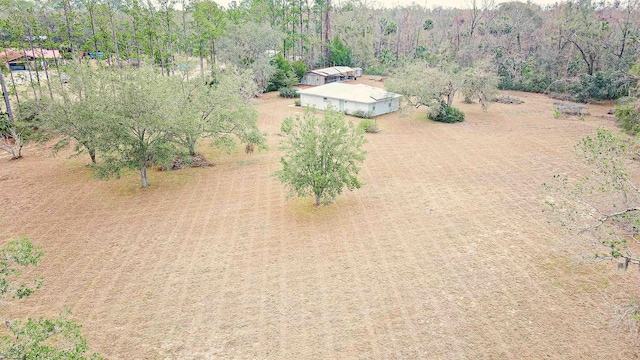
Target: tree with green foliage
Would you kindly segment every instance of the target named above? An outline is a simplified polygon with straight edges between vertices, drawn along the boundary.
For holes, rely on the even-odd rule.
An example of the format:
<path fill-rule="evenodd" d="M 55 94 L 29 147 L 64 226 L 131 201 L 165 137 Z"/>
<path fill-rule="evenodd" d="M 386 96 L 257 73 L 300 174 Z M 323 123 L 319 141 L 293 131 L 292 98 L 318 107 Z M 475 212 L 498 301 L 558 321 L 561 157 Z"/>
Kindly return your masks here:
<path fill-rule="evenodd" d="M 466 103 L 472 103 L 474 98 L 477 98 L 482 108 L 486 110 L 489 104 L 496 94 L 497 94 L 499 78 L 495 75 L 484 70 L 478 67 L 470 67 L 461 70 L 458 75 L 459 83 L 458 85 L 460 94 L 462 95 Z"/>
<path fill-rule="evenodd" d="M 40 111 L 40 106 L 33 100 L 23 100 L 16 109 L 15 114 L 12 111 L 13 119 L 10 117 L 9 112 L 0 113 L 0 149 L 10 155 L 13 160 L 22 158 L 22 150 L 29 142 L 33 140 L 34 133 L 34 129 L 37 125 Z"/>
<path fill-rule="evenodd" d="M 484 109 L 488 105 L 489 100 L 497 90 L 497 80 L 495 76 L 476 68 L 459 68 L 455 64 L 444 62 L 436 67 L 431 67 L 427 63 L 420 61 L 405 65 L 394 72 L 384 83 L 389 91 L 405 95 L 402 100 L 414 107 L 429 106 L 429 116 L 433 118 L 454 108 L 452 106 L 455 95 L 460 91 L 466 99 L 478 98 Z"/>
<path fill-rule="evenodd" d="M 85 355 L 88 349 L 88 345 L 81 332 L 81 325 L 67 318 L 67 312 L 54 319 L 38 318 L 25 321 L 10 319 L 0 319 L 7 327 L 9 333 L 0 335 L 0 359 L 11 359 L 34 360 L 42 359 L 55 360 L 77 359 L 76 360 L 92 359 L 96 360 L 102 358 L 97 354 Z M 23 270 L 36 265 L 40 262 L 43 252 L 40 247 L 32 244 L 29 239 L 23 238 L 18 241 L 12 241 L 0 249 L 0 306 L 7 299 L 20 299 L 28 297 L 41 286 L 41 279 L 36 279 L 31 282 L 25 282 L 22 276 Z"/>
<path fill-rule="evenodd" d="M 216 41 L 225 33 L 227 25 L 227 20 L 223 10 L 214 1 L 206 0 L 199 0 L 194 3 L 193 21 L 198 31 L 196 34 L 197 40 L 197 51 L 200 58 L 201 71 L 203 71 L 203 60 L 204 54 L 208 52 L 210 56 L 210 66 L 215 65 L 216 53 Z"/>
<path fill-rule="evenodd" d="M 634 79 L 636 84 L 634 96 L 627 99 L 628 100 L 615 108 L 615 115 L 621 128 L 627 133 L 631 135 L 636 135 L 640 134 L 640 99 L 637 98 L 640 96 L 640 62 L 638 62 L 629 70 L 629 76 Z"/>
<path fill-rule="evenodd" d="M 111 70 L 102 68 L 92 69 L 88 64 L 79 64 L 70 69 L 68 84 L 53 84 L 55 96 L 52 100 L 43 102 L 43 110 L 46 114 L 46 120 L 39 122 L 40 135 L 39 140 L 44 142 L 54 140 L 54 153 L 73 144 L 76 155 L 86 152 L 90 157 L 93 164 L 97 163 L 96 152 L 99 145 L 98 141 L 103 131 L 104 125 L 110 116 L 110 99 L 108 94 L 111 90 Z"/>
<path fill-rule="evenodd" d="M 290 189 L 291 193 L 300 196 L 315 195 L 315 205 L 327 204 L 334 200 L 342 192 L 345 187 L 350 190 L 360 188 L 361 184 L 357 177 L 360 170 L 360 164 L 364 161 L 366 152 L 362 148 L 365 141 L 364 133 L 356 128 L 352 122 L 346 120 L 344 114 L 331 110 L 325 111 L 322 117 L 317 116 L 314 110 L 307 108 L 302 116 L 298 115 L 284 120 L 281 127 L 281 134 L 284 138 L 279 145 L 284 154 L 280 161 L 283 167 L 276 174 L 280 181 Z"/>
<path fill-rule="evenodd" d="M 451 107 L 457 88 L 455 85 L 455 80 L 450 75 L 439 69 L 430 67 L 425 62 L 416 62 L 404 66 L 395 71 L 385 82 L 385 86 L 389 91 L 405 95 L 402 100 L 414 107 L 427 106 L 438 110 L 443 102 Z"/>
<path fill-rule="evenodd" d="M 335 35 L 333 40 L 330 45 L 330 56 L 329 63 L 334 66 L 352 66 L 351 54 L 351 50 L 344 44 L 338 35 Z"/>
<path fill-rule="evenodd" d="M 618 120 L 618 123 L 625 133 L 632 135 L 636 135 L 640 134 L 640 111 L 635 103 L 630 103 L 616 107 L 615 112 L 615 116 Z"/>
<path fill-rule="evenodd" d="M 583 138 L 576 147 L 579 156 L 587 166 L 587 172 L 581 175 L 572 176 L 565 174 L 557 174 L 548 182 L 543 185 L 545 196 L 545 209 L 549 214 L 550 219 L 560 225 L 570 239 L 579 241 L 580 248 L 587 246 L 594 259 L 617 262 L 617 269 L 626 270 L 632 265 L 640 267 L 640 185 L 635 180 L 632 174 L 636 173 L 639 142 L 637 138 L 622 137 L 614 134 L 609 130 L 599 129 L 595 135 Z M 640 327 L 640 304 L 633 298 L 628 304 L 619 306 L 617 311 L 622 323 L 637 331 Z"/>
<path fill-rule="evenodd" d="M 229 67 L 213 74 L 213 81 L 207 83 L 201 78 L 194 78 L 188 81 L 178 77 L 172 77 L 167 85 L 171 87 L 172 98 L 167 100 L 172 104 L 169 109 L 175 128 L 175 142 L 192 156 L 196 154 L 196 146 L 198 141 L 204 137 L 213 139 L 212 145 L 224 148 L 228 150 L 236 146 L 236 141 L 265 147 L 265 139 L 257 125 L 258 113 L 250 101 L 258 92 L 256 84 L 252 81 L 253 75 L 251 70 L 241 70 L 233 67 Z"/>
<path fill-rule="evenodd" d="M 277 70 L 275 66 L 271 64 L 271 54 L 275 51 L 285 38 L 285 34 L 267 25 L 250 22 L 245 23 L 235 24 L 230 26 L 226 36 L 220 39 L 220 59 L 228 65 L 234 65 L 243 69 L 252 69 L 254 76 L 254 80 L 258 86 L 259 90 L 263 91 L 267 88 L 269 80 L 275 74 Z"/>
<path fill-rule="evenodd" d="M 638 140 L 621 137 L 613 134 L 610 130 L 600 129 L 595 136 L 588 136 L 582 139 L 576 147 L 579 156 L 590 169 L 586 174 L 575 177 L 564 174 L 554 175 L 553 179 L 544 185 L 547 197 L 545 202 L 552 218 L 556 221 L 573 236 L 587 236 L 592 239 L 595 246 L 595 258 L 618 261 L 625 270 L 631 263 L 640 266 L 639 248 L 640 240 L 640 184 L 636 183 L 631 175 L 635 163 L 631 160 L 638 155 Z"/>
<path fill-rule="evenodd" d="M 299 83 L 299 79 L 296 74 L 291 64 L 280 53 L 274 57 L 270 60 L 271 64 L 276 68 L 276 72 L 270 79 L 266 91 L 277 91 L 283 88 L 291 88 Z"/>
<path fill-rule="evenodd" d="M 294 72 L 297 78 L 298 83 L 303 77 L 308 70 L 308 68 L 304 62 L 300 60 L 296 60 L 298 61 L 294 61 L 291 65 Z"/>
<path fill-rule="evenodd" d="M 105 179 L 113 176 L 118 177 L 124 168 L 140 170 L 142 188 L 148 187 L 147 168 L 155 164 L 170 168 L 171 162 L 183 152 L 176 142 L 179 131 L 173 119 L 170 99 L 174 96 L 169 85 L 170 77 L 164 77 L 149 69 L 123 69 L 112 73 L 110 88 L 105 94 L 108 98 L 110 116 L 105 117 L 104 130 L 100 138 L 98 148 L 101 152 L 103 161 L 96 164 L 97 176 Z"/>

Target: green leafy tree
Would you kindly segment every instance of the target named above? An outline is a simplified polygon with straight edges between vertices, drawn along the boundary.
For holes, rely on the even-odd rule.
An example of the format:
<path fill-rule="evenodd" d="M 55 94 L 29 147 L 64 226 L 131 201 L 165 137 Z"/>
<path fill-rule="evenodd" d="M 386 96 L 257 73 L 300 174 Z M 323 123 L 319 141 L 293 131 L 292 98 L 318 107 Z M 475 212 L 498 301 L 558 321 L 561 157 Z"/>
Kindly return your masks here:
<path fill-rule="evenodd" d="M 292 65 L 281 55 L 283 54 L 279 54 L 271 59 L 271 64 L 277 69 L 274 75 L 272 76 L 266 89 L 266 91 L 276 91 L 282 88 L 289 88 L 297 85 L 299 81 L 298 77 L 294 71 Z"/>
<path fill-rule="evenodd" d="M 462 70 L 458 75 L 459 83 L 458 85 L 460 93 L 464 98 L 464 102 L 471 103 L 475 97 L 477 98 L 483 109 L 486 109 L 491 101 L 497 93 L 497 87 L 499 80 L 497 76 L 486 71 L 478 67 L 470 67 Z"/>
<path fill-rule="evenodd" d="M 423 30 L 429 31 L 434 29 L 434 23 L 432 19 L 426 19 L 423 24 Z"/>
<path fill-rule="evenodd" d="M 172 161 L 182 153 L 175 140 L 179 131 L 176 127 L 171 116 L 171 100 L 174 95 L 168 83 L 170 77 L 164 77 L 148 69 L 123 70 L 114 73 L 108 94 L 110 103 L 110 116 L 106 117 L 103 134 L 100 138 L 98 149 L 102 151 L 103 161 L 96 165 L 98 177 L 107 178 L 113 176 L 118 177 L 124 168 L 140 170 L 142 188 L 148 187 L 147 168 L 155 164 L 168 167 Z"/>
<path fill-rule="evenodd" d="M 197 142 L 203 137 L 214 139 L 212 144 L 229 150 L 236 145 L 236 140 L 264 147 L 265 139 L 257 126 L 258 113 L 250 101 L 258 92 L 256 84 L 252 80 L 252 74 L 250 70 L 241 70 L 230 67 L 214 74 L 214 80 L 208 84 L 204 82 L 202 78 L 195 78 L 189 81 L 185 81 L 178 77 L 173 77 L 169 82 L 173 96 L 170 100 L 173 104 L 170 109 L 176 131 L 175 141 L 178 145 L 187 150 L 190 155 L 195 155 Z"/>
<path fill-rule="evenodd" d="M 0 113 L 0 149 L 10 154 L 13 160 L 22 158 L 22 150 L 29 142 L 33 140 L 34 134 L 34 128 L 37 124 L 40 117 L 40 105 L 33 100 L 23 100 L 19 105 L 15 113 L 13 122 L 9 113 Z"/>
<path fill-rule="evenodd" d="M 10 319 L 1 319 L 7 327 L 9 334 L 0 335 L 0 359 L 10 359 L 33 360 L 41 359 L 58 360 L 74 359 L 78 360 L 89 359 L 100 359 L 99 354 L 85 355 L 88 349 L 88 345 L 81 332 L 81 326 L 75 322 L 67 319 L 67 312 L 54 319 L 38 318 L 25 321 Z M 0 249 L 0 306 L 7 298 L 21 299 L 29 296 L 40 287 L 41 283 L 40 279 L 35 279 L 31 285 L 22 278 L 22 271 L 32 266 L 36 266 L 40 262 L 43 252 L 39 246 L 33 245 L 27 238 L 23 238 L 18 241 L 12 241 Z"/>
<path fill-rule="evenodd" d="M 640 188 L 633 175 L 636 170 L 639 144 L 637 138 L 623 138 L 614 134 L 609 130 L 599 129 L 595 135 L 583 138 L 576 147 L 579 156 L 587 166 L 587 172 L 577 176 L 570 176 L 566 174 L 557 174 L 548 182 L 543 185 L 545 196 L 545 208 L 550 218 L 564 229 L 568 238 L 580 241 L 580 247 L 591 244 L 588 248 L 596 260 L 616 261 L 618 269 L 626 270 L 631 265 L 640 267 Z M 617 309 L 620 322 L 637 334 L 640 324 L 640 304 L 635 299 Z"/>
<path fill-rule="evenodd" d="M 640 62 L 638 62 L 630 69 L 629 74 L 636 82 L 634 97 L 630 97 L 627 103 L 622 104 L 615 109 L 615 115 L 621 128 L 627 133 L 631 135 L 636 135 L 640 134 L 640 101 L 638 97 L 640 94 Z"/>
<path fill-rule="evenodd" d="M 330 46 L 330 63 L 335 66 L 352 66 L 351 54 L 351 50 L 343 43 L 338 35 L 336 35 L 333 40 Z"/>
<path fill-rule="evenodd" d="M 267 25 L 250 22 L 230 26 L 226 36 L 220 40 L 220 59 L 229 65 L 234 65 L 243 69 L 252 69 L 254 76 L 254 80 L 261 92 L 267 88 L 269 80 L 276 73 L 277 69 L 271 63 L 269 54 L 273 53 L 284 40 L 285 34 Z"/>
<path fill-rule="evenodd" d="M 334 200 L 342 192 L 345 187 L 351 190 L 362 187 L 357 177 L 360 170 L 360 164 L 364 161 L 366 152 L 362 148 L 365 141 L 364 133 L 356 129 L 351 121 L 346 120 L 344 114 L 330 110 L 325 111 L 323 117 L 318 117 L 312 109 L 306 109 L 303 115 L 285 119 L 282 124 L 281 132 L 284 137 L 279 146 L 285 155 L 281 158 L 282 169 L 276 173 L 279 180 L 289 188 L 292 194 L 300 196 L 315 195 L 315 205 L 327 204 Z"/>
<path fill-rule="evenodd" d="M 613 134 L 610 130 L 600 129 L 595 136 L 587 136 L 580 141 L 576 148 L 579 156 L 590 169 L 584 176 L 572 177 L 565 174 L 554 175 L 553 180 L 543 185 L 548 197 L 545 202 L 552 217 L 556 221 L 573 236 L 587 236 L 594 240 L 596 259 L 618 260 L 625 270 L 630 264 L 640 265 L 638 251 L 640 224 L 640 188 L 631 175 L 632 170 L 629 166 L 635 164 L 629 160 L 637 155 L 638 143 L 637 139 L 625 139 Z"/>
<path fill-rule="evenodd" d="M 53 88 L 56 96 L 50 101 L 43 102 L 43 106 L 46 113 L 46 120 L 39 122 L 40 134 L 39 141 L 47 141 L 54 140 L 54 151 L 58 151 L 74 143 L 75 154 L 86 153 L 90 156 L 92 163 L 96 164 L 96 150 L 99 145 L 98 141 L 104 130 L 104 125 L 110 115 L 109 91 L 111 82 L 109 70 L 101 68 L 92 69 L 87 65 L 80 65 L 70 70 L 68 84 L 54 84 Z"/>
<path fill-rule="evenodd" d="M 215 63 L 216 53 L 216 41 L 225 33 L 227 25 L 227 20 L 223 10 L 213 1 L 205 0 L 201 0 L 194 3 L 193 21 L 197 30 L 196 34 L 197 40 L 197 50 L 200 58 L 201 72 L 203 68 L 203 58 L 205 53 L 209 51 L 210 57 L 210 63 L 211 67 Z"/>
<path fill-rule="evenodd" d="M 455 64 L 443 62 L 438 67 L 430 67 L 426 62 L 414 62 L 400 68 L 389 77 L 385 83 L 387 90 L 405 95 L 402 100 L 414 107 L 428 106 L 431 118 L 443 113 L 443 108 L 452 108 L 454 97 L 459 92 L 468 99 L 478 98 L 483 108 L 488 106 L 488 101 L 497 90 L 497 78 L 492 75 L 477 68 L 458 68 Z"/>
<path fill-rule="evenodd" d="M 429 67 L 425 62 L 416 62 L 405 66 L 399 69 L 386 80 L 385 85 L 389 91 L 405 95 L 402 100 L 414 107 L 427 106 L 430 108 L 430 114 L 434 115 L 440 113 L 443 106 L 451 107 L 455 95 L 458 90 L 458 80 L 453 71 L 446 71 L 439 68 L 435 68 Z"/>
<path fill-rule="evenodd" d="M 297 78 L 298 82 L 303 78 L 308 69 L 306 65 L 303 61 L 299 60 L 292 62 L 292 68 Z"/>
<path fill-rule="evenodd" d="M 621 128 L 627 133 L 631 135 L 636 135 L 640 133 L 640 111 L 633 103 L 616 107 L 615 111 L 615 115 Z"/>

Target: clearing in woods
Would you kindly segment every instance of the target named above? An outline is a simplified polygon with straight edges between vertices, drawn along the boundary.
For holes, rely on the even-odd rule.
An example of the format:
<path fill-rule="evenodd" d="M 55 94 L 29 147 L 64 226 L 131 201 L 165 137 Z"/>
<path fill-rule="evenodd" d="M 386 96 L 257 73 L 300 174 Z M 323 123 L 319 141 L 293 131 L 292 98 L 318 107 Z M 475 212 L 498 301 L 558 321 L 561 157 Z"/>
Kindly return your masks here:
<path fill-rule="evenodd" d="M 526 102 L 520 105 L 492 104 L 486 113 L 477 105 L 456 104 L 467 114 L 465 123 L 443 124 L 424 120 L 423 109 L 405 118 L 396 113 L 377 118 L 383 132 L 367 135 L 367 156 L 361 175 L 364 187 L 344 194 L 331 206 L 314 208 L 312 198 L 287 200 L 285 191 L 271 174 L 279 168 L 278 133 L 281 120 L 302 110 L 273 93 L 259 97 L 260 127 L 267 132 L 271 151 L 246 155 L 240 147 L 231 155 L 201 147 L 216 167 L 150 173 L 151 189 L 140 190 L 136 174 L 108 182 L 93 180 L 83 158 L 48 157 L 40 148 L 30 147 L 21 161 L 0 160 L 0 239 L 4 242 L 26 235 L 47 250 L 36 272 L 44 277 L 44 287 L 29 299 L 1 308 L 12 316 L 57 315 L 67 305 L 81 324 L 92 348 L 110 359 L 319 358 L 634 358 L 640 355 L 634 339 L 612 327 L 613 304 L 624 303 L 640 290 L 638 271 L 617 272 L 612 264 L 580 264 L 542 212 L 540 186 L 555 173 L 580 171 L 573 149 L 579 139 L 601 127 L 615 127 L 604 106 L 590 106 L 591 116 L 553 119 L 553 100 L 541 95 L 511 92 Z M 358 82 L 382 85 L 365 77 Z"/>

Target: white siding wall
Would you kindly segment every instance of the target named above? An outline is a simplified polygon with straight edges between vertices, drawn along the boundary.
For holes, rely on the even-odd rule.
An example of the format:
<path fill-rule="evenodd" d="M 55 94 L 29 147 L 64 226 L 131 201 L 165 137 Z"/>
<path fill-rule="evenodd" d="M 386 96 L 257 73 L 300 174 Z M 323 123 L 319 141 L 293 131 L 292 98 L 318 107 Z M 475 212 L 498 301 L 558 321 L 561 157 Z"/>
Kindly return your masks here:
<path fill-rule="evenodd" d="M 369 112 L 375 116 L 376 116 L 396 111 L 399 109 L 399 99 L 394 99 L 390 100 L 380 101 L 374 104 L 369 104 Z"/>
<path fill-rule="evenodd" d="M 325 110 L 330 104 L 334 110 L 340 110 L 340 100 L 332 98 L 324 98 L 320 96 L 307 94 L 302 94 L 300 99 L 302 107 L 311 106 L 309 107 L 314 107 L 319 110 Z M 349 114 L 351 114 L 359 110 L 359 111 L 368 112 L 370 109 L 369 104 L 364 103 L 360 103 L 349 101 L 344 101 L 343 107 L 343 111 Z"/>
<path fill-rule="evenodd" d="M 304 107 L 308 106 L 310 107 L 314 107 L 317 109 L 321 110 L 325 109 L 325 102 L 322 97 L 314 95 L 305 94 L 301 94 L 301 106 Z"/>
<path fill-rule="evenodd" d="M 368 112 L 369 110 L 369 104 L 364 103 L 352 102 L 347 102 L 345 105 L 345 110 L 348 114 L 352 114 L 357 111 Z"/>
<path fill-rule="evenodd" d="M 399 99 L 394 99 L 392 100 L 381 101 L 374 104 L 362 103 L 348 101 L 344 101 L 343 111 L 348 114 L 352 114 L 357 111 L 361 111 L 370 113 L 374 116 L 376 116 L 400 110 L 399 109 Z M 330 104 L 334 110 L 340 110 L 340 100 L 332 98 L 324 98 L 320 96 L 307 94 L 302 94 L 300 99 L 302 107 L 314 107 L 319 110 L 325 110 Z"/>

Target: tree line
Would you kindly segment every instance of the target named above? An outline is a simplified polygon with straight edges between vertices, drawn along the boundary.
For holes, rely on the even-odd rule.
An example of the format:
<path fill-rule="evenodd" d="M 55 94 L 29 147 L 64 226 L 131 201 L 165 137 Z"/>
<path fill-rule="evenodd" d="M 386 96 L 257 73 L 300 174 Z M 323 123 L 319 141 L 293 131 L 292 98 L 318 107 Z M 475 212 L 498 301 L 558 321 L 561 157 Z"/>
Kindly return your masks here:
<path fill-rule="evenodd" d="M 362 0 L 333 3 L 329 0 L 253 0 L 233 1 L 226 8 L 210 0 L 147 1 L 139 0 L 3 0 L 1 24 L 3 47 L 24 48 L 40 47 L 61 49 L 66 58 L 80 60 L 83 54 L 94 53 L 98 59 L 118 67 L 151 63 L 164 73 L 174 73 L 178 67 L 187 66 L 185 56 L 197 58 L 201 74 L 218 62 L 252 69 L 263 91 L 278 68 L 269 58 L 276 52 L 289 61 L 300 61 L 308 68 L 331 65 L 360 66 L 370 73 L 385 74 L 400 64 L 418 59 L 436 63 L 444 58 L 464 68 L 480 65 L 500 77 L 501 88 L 541 92 L 555 91 L 576 93 L 579 100 L 590 98 L 614 98 L 625 94 L 633 82 L 626 73 L 637 59 L 640 43 L 640 14 L 638 0 L 614 1 L 571 0 L 544 7 L 532 3 L 514 2 L 495 4 L 494 0 L 469 0 L 467 9 L 437 8 L 429 9 L 418 5 L 377 8 Z"/>

